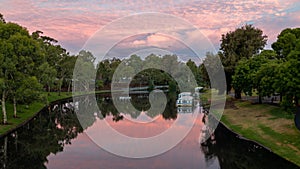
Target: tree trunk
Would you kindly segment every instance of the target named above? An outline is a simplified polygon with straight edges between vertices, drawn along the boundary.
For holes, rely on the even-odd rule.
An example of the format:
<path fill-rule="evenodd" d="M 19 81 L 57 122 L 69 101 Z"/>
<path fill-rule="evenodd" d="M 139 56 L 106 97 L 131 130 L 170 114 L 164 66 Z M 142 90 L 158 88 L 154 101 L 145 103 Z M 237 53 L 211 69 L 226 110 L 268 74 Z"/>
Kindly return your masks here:
<path fill-rule="evenodd" d="M 18 132 L 16 130 L 15 135 L 15 149 L 17 153 L 18 151 Z"/>
<path fill-rule="evenodd" d="M 68 87 L 68 92 L 70 92 L 71 84 L 71 82 L 69 82 Z"/>
<path fill-rule="evenodd" d="M 7 157 L 7 149 L 8 139 L 6 136 L 4 139 L 3 154 L 3 159 L 4 157 L 3 162 L 4 160 L 3 164 L 3 168 L 6 169 Z"/>
<path fill-rule="evenodd" d="M 282 93 L 280 93 L 280 104 L 282 101 Z"/>
<path fill-rule="evenodd" d="M 258 100 L 259 104 L 262 104 L 262 98 L 260 94 L 258 97 Z"/>
<path fill-rule="evenodd" d="M 299 100 L 297 96 L 295 96 L 294 100 L 295 102 L 295 104 L 298 108 L 299 104 Z"/>
<path fill-rule="evenodd" d="M 59 81 L 59 97 L 61 95 L 61 91 L 63 80 L 63 79 L 62 77 Z"/>
<path fill-rule="evenodd" d="M 241 99 L 241 91 L 237 91 L 236 89 L 235 94 L 235 98 L 237 99 Z"/>
<path fill-rule="evenodd" d="M 299 131 L 300 129 L 300 106 L 297 105 L 296 114 L 294 120 L 295 124 Z"/>
<path fill-rule="evenodd" d="M 7 124 L 7 116 L 6 109 L 5 98 L 6 100 L 5 95 L 5 91 L 3 91 L 2 96 L 1 104 L 2 106 L 3 120 L 3 124 Z"/>
<path fill-rule="evenodd" d="M 14 118 L 18 117 L 17 116 L 17 105 L 15 96 L 13 96 L 13 102 L 14 114 Z"/>

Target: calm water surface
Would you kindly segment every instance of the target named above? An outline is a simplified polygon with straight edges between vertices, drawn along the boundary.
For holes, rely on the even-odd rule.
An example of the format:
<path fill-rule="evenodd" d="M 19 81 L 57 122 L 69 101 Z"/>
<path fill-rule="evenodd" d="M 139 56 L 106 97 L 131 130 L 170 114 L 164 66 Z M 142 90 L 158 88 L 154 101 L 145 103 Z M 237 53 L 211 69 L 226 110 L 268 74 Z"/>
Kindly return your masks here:
<path fill-rule="evenodd" d="M 81 126 L 73 109 L 82 106 L 90 106 L 88 103 L 89 98 L 83 98 L 86 102 L 81 105 L 74 103 L 70 100 L 57 103 L 44 109 L 36 118 L 16 131 L 0 139 L 1 150 L 0 155 L 0 168 L 37 169 L 43 168 L 58 169 L 92 169 L 96 168 L 107 169 L 138 169 L 142 168 L 149 169 L 220 169 L 232 169 L 239 168 L 244 169 L 299 168 L 256 144 L 240 139 L 234 134 L 225 129 L 224 126 L 219 125 L 214 134 L 216 139 L 207 141 L 205 145 L 201 145 L 199 142 L 201 130 L 204 124 L 202 119 L 204 115 L 197 109 L 191 109 L 189 108 L 177 110 L 175 106 L 176 97 L 170 96 L 165 111 L 161 114 L 147 114 L 145 110 L 149 109 L 150 105 L 148 101 L 147 95 L 132 95 L 132 103 L 140 111 L 136 113 L 131 112 L 119 113 L 113 105 L 109 95 L 99 95 L 97 98 L 101 112 L 93 113 L 90 117 L 85 119 L 88 125 L 84 131 Z M 131 137 L 144 138 L 154 136 L 161 133 L 170 127 L 177 118 L 182 117 L 188 122 L 193 119 L 196 114 L 197 116 L 196 122 L 189 134 L 177 146 L 163 154 L 153 157 L 141 159 L 134 159 L 117 156 L 102 149 L 98 146 L 87 136 L 86 131 L 90 131 L 97 130 L 97 125 L 106 121 L 116 130 L 123 134 Z M 150 123 L 136 123 L 131 120 L 154 120 Z M 188 124 L 180 123 L 178 127 L 178 131 L 183 128 L 188 127 Z M 147 147 L 139 147 L 142 149 L 147 149 Z"/>

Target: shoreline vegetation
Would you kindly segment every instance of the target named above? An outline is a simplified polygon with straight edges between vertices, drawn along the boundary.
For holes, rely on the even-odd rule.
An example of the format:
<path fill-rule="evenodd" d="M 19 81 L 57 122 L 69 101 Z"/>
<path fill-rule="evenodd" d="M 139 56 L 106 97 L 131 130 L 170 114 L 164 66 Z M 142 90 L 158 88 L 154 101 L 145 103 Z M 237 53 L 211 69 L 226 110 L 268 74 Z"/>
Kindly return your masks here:
<path fill-rule="evenodd" d="M 9 120 L 8 124 L 1 124 L 0 127 L 0 137 L 2 137 L 7 134 L 26 123 L 29 120 L 33 118 L 46 106 L 50 103 L 55 101 L 72 97 L 72 93 L 70 92 L 62 92 L 61 91 L 60 96 L 58 92 L 50 92 L 47 97 L 47 102 L 39 100 L 27 105 L 18 105 L 18 115 L 15 119 L 13 111 L 13 105 L 12 103 L 8 103 L 6 104 L 7 116 Z M 0 110 L 0 111 L 2 115 L 2 110 Z"/>
<path fill-rule="evenodd" d="M 47 101 L 36 101 L 30 104 L 26 105 L 18 105 L 18 115 L 15 119 L 13 109 L 13 104 L 11 103 L 6 104 L 7 114 L 8 119 L 9 117 L 9 121 L 6 125 L 2 124 L 0 126 L 0 138 L 15 130 L 25 124 L 33 118 L 46 106 L 52 103 L 60 100 L 67 99 L 73 97 L 73 96 L 72 92 L 61 92 L 59 95 L 59 92 L 52 92 L 48 93 L 44 93 L 47 94 Z M 91 94 L 95 93 L 96 94 L 110 92 L 109 90 L 100 90 L 102 91 L 97 91 L 90 93 L 80 93 L 73 95 L 76 96 L 81 96 L 87 94 Z M 2 114 L 2 110 L 0 108 L 0 114 Z"/>
<path fill-rule="evenodd" d="M 226 106 L 224 112 L 222 116 L 221 121 L 226 127 L 236 133 L 245 138 L 256 142 L 262 145 L 276 154 L 291 162 L 295 163 L 296 165 L 300 166 L 300 134 L 296 127 L 294 123 L 294 115 L 283 110 L 278 106 L 271 105 L 267 104 L 254 104 L 249 101 L 238 100 L 228 97 L 226 102 Z"/>
<path fill-rule="evenodd" d="M 110 92 L 110 90 L 103 91 L 112 83 L 114 75 L 117 68 L 121 73 L 114 77 L 120 82 L 131 80 L 131 87 L 141 87 L 148 86 L 150 91 L 158 85 L 169 85 L 169 91 L 179 92 L 178 86 L 172 76 L 161 69 L 169 70 L 178 76 L 182 77 L 181 82 L 190 82 L 190 76 L 181 76 L 187 72 L 183 68 L 187 66 L 194 75 L 196 84 L 184 83 L 193 87 L 200 86 L 211 88 L 211 77 L 217 77 L 224 72 L 226 79 L 226 86 L 221 85 L 216 87 L 219 94 L 234 90 L 235 100 L 227 95 L 227 104 L 221 121 L 230 129 L 244 137 L 257 142 L 267 147 L 280 156 L 300 166 L 300 134 L 294 124 L 294 113 L 296 108 L 300 108 L 299 76 L 300 56 L 300 28 L 285 28 L 277 37 L 277 41 L 271 44 L 272 50 L 264 49 L 267 42 L 267 37 L 262 30 L 251 25 L 246 25 L 222 35 L 219 52 L 216 54 L 208 52 L 202 63 L 198 65 L 190 59 L 186 63 L 179 61 L 177 55 L 166 55 L 162 56 L 151 54 L 144 59 L 136 55 L 131 55 L 129 59 L 109 58 L 96 64 L 96 57 L 89 51 L 82 50 L 77 55 L 72 55 L 53 38 L 43 35 L 42 31 L 29 32 L 26 28 L 15 23 L 5 21 L 2 14 L 0 14 L 0 43 L 0 76 L 1 114 L 2 118 L 0 126 L 0 137 L 6 133 L 15 129 L 34 117 L 44 107 L 54 101 L 72 97 L 71 89 L 78 87 L 77 91 L 90 91 L 90 85 L 95 84 L 96 93 Z M 264 97 L 273 96 L 279 97 L 279 107 L 266 104 L 254 104 L 242 100 L 242 94 L 249 96 L 257 95 L 261 103 Z M 210 89 L 201 97 L 201 102 L 205 101 L 209 102 Z M 77 96 L 94 93 L 76 93 Z M 214 79 L 212 83 L 222 84 Z M 131 77 L 131 73 L 136 73 L 136 77 Z M 155 64 L 156 69 L 150 67 Z M 140 68 L 147 68 L 140 72 Z M 96 78 L 92 75 L 96 71 Z M 218 65 L 220 60 L 223 66 Z M 73 87 L 72 82 L 77 83 Z"/>
<path fill-rule="evenodd" d="M 294 124 L 294 115 L 283 110 L 278 106 L 266 104 L 254 104 L 249 101 L 242 100 L 238 100 L 228 96 L 226 102 L 224 112 L 221 119 L 221 123 L 228 129 L 234 132 L 240 136 L 250 141 L 254 141 L 275 153 L 283 158 L 300 166 L 300 134 Z M 60 96 L 58 92 L 51 92 L 48 96 L 47 104 L 38 101 L 34 102 L 27 106 L 23 105 L 19 106 L 19 111 L 18 118 L 13 118 L 13 104 L 7 104 L 8 116 L 11 119 L 8 125 L 0 125 L 0 138 L 21 126 L 36 116 L 44 107 L 53 102 L 72 97 L 72 92 L 62 92 Z M 208 91 L 202 95 L 205 98 L 209 98 L 210 93 L 212 92 Z M 108 90 L 104 90 L 100 91 L 95 91 L 96 94 L 100 93 L 111 92 Z M 82 93 L 77 95 L 79 96 L 84 94 Z"/>

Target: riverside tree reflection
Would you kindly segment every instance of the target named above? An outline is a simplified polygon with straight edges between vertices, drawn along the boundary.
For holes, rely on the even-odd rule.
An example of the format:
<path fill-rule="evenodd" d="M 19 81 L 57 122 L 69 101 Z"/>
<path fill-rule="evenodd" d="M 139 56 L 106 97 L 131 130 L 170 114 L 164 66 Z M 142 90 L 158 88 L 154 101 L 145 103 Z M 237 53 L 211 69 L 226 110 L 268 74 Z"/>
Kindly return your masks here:
<path fill-rule="evenodd" d="M 61 102 L 49 107 L 43 109 L 41 113 L 36 116 L 32 121 L 18 129 L 18 130 L 10 134 L 3 139 L 0 139 L 1 150 L 0 153 L 0 163 L 2 164 L 1 168 L 35 169 L 46 168 L 45 164 L 47 161 L 47 156 L 63 151 L 65 145 L 71 144 L 71 140 L 77 137 L 79 133 L 84 132 L 72 108 L 65 103 Z"/>

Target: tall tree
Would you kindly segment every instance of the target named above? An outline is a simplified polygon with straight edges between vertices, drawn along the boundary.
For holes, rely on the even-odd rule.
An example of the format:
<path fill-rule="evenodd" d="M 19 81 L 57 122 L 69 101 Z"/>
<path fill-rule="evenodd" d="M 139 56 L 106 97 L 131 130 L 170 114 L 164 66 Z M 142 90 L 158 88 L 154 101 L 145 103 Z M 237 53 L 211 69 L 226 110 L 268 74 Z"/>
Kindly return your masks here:
<path fill-rule="evenodd" d="M 38 66 L 37 60 L 42 60 L 43 57 L 40 54 L 40 47 L 38 43 L 28 35 L 27 36 L 21 35 L 17 33 L 17 34 L 11 36 L 7 41 L 9 43 L 13 45 L 13 49 L 10 56 L 9 55 L 9 60 L 11 63 L 9 74 L 9 96 L 10 96 L 14 106 L 14 117 L 18 116 L 17 115 L 17 107 L 16 105 L 19 100 L 18 95 L 20 96 L 19 92 L 23 92 L 17 89 L 24 84 L 21 83 L 27 78 L 29 78 L 35 74 L 35 66 Z M 30 81 L 28 83 L 32 83 L 33 86 L 35 86 L 35 81 Z M 27 93 L 28 96 L 31 93 Z M 32 101 L 35 100 L 33 97 Z"/>
<path fill-rule="evenodd" d="M 39 73 L 38 74 L 38 78 L 40 83 L 47 87 L 47 91 L 49 95 L 50 90 L 51 92 L 51 88 L 54 84 L 55 79 L 56 80 L 57 71 L 52 67 L 47 63 L 49 62 L 46 62 L 41 65 L 40 65 L 38 69 Z"/>
<path fill-rule="evenodd" d="M 17 71 L 16 66 L 17 57 L 18 57 L 14 51 L 14 44 L 10 42 L 11 37 L 16 36 L 16 35 L 19 37 L 23 35 L 25 36 L 29 36 L 28 32 L 22 27 L 16 24 L 0 22 L 0 42 L 1 68 L 0 66 L 1 82 L 1 96 L 2 94 L 1 101 L 3 117 L 3 123 L 6 124 L 7 122 L 6 102 L 10 91 L 11 91 L 13 85 L 10 85 L 13 80 L 14 82 L 14 75 Z"/>
<path fill-rule="evenodd" d="M 64 54 L 64 56 L 58 61 L 57 70 L 57 86 L 58 84 L 59 95 L 60 95 L 62 88 L 62 87 L 65 82 L 67 89 L 68 87 L 68 91 L 70 90 L 70 86 L 72 81 L 73 72 L 77 57 L 75 56 L 69 56 L 68 54 Z"/>
<path fill-rule="evenodd" d="M 18 88 L 22 85 L 22 81 L 26 78 L 32 76 L 39 64 L 43 59 L 39 44 L 31 37 L 26 29 L 22 27 L 17 24 L 11 23 L 6 23 L 0 22 L 0 54 L 1 64 L 0 68 L 1 82 L 0 90 L 2 95 L 1 99 L 3 118 L 3 123 L 7 123 L 6 108 L 6 103 L 7 99 L 13 100 L 14 106 L 14 115 L 15 117 L 17 112 L 16 105 L 18 92 Z M 35 82 L 31 81 L 30 82 Z"/>
<path fill-rule="evenodd" d="M 263 35 L 263 31 L 250 25 L 246 25 L 239 28 L 232 32 L 231 31 L 222 36 L 220 48 L 220 55 L 225 69 L 227 84 L 227 91 L 228 93 L 231 89 L 232 85 L 232 75 L 233 75 L 238 62 L 240 60 L 243 58 L 247 59 L 251 57 L 255 54 L 257 54 L 263 49 L 266 44 L 267 40 L 267 36 Z M 237 98 L 241 98 L 241 91 L 237 90 L 235 90 L 235 97 Z"/>
<path fill-rule="evenodd" d="M 208 86 L 213 87 L 219 90 L 219 94 L 223 94 L 226 90 L 226 88 L 221 81 L 225 79 L 222 78 L 223 69 L 224 70 L 220 61 L 220 57 L 219 54 L 215 54 L 208 52 L 207 54 L 206 52 L 206 57 L 200 67 L 201 74 L 203 79 Z"/>
<path fill-rule="evenodd" d="M 96 83 L 92 82 L 95 80 L 95 69 L 94 62 L 96 58 L 94 57 L 92 53 L 84 50 L 83 50 L 79 52 L 78 57 L 76 63 L 76 67 L 75 67 L 73 76 L 75 84 L 73 87 L 74 87 L 75 91 L 88 92 L 94 90 L 94 89 L 90 87 L 94 87 L 91 85 Z"/>
<path fill-rule="evenodd" d="M 247 95 L 252 95 L 253 90 L 258 89 L 259 96 L 259 100 L 261 103 L 261 97 L 260 86 L 258 85 L 260 81 L 256 81 L 258 69 L 259 70 L 262 66 L 262 65 L 268 63 L 268 59 L 264 56 L 266 55 L 258 55 L 256 56 L 249 58 L 251 59 L 246 59 L 244 58 L 238 62 L 238 65 L 236 66 L 235 73 L 232 78 L 233 78 L 233 80 L 232 84 L 235 90 L 237 90 L 243 92 Z"/>
<path fill-rule="evenodd" d="M 59 45 L 57 43 L 58 41 L 50 37 L 41 35 L 44 33 L 41 31 L 36 31 L 32 33 L 32 37 L 39 42 L 42 50 L 44 54 L 44 59 L 43 61 L 48 63 L 48 75 L 50 72 L 51 74 L 50 69 L 55 69 L 57 73 L 55 74 L 56 78 L 55 80 L 51 80 L 52 84 L 48 83 L 51 81 L 48 82 L 46 87 L 54 86 L 55 82 L 57 86 L 59 91 L 60 96 L 61 88 L 66 77 L 69 72 L 67 69 L 69 69 L 73 70 L 73 68 L 69 66 L 68 65 L 68 61 L 73 62 L 71 57 L 70 59 L 69 57 L 69 53 L 63 48 Z M 52 72 L 54 74 L 53 70 L 51 70 Z"/>
<path fill-rule="evenodd" d="M 189 59 L 187 63 L 186 64 L 190 69 L 194 75 L 194 76 L 196 79 L 196 81 L 198 85 L 202 85 L 203 83 L 203 82 L 200 71 L 199 67 L 197 66 L 195 62 L 190 59 Z"/>
<path fill-rule="evenodd" d="M 259 96 L 259 103 L 263 102 L 262 101 L 261 97 L 266 96 L 271 96 L 276 93 L 276 92 L 281 91 L 280 87 L 275 85 L 277 81 L 280 81 L 280 77 L 279 76 L 278 71 L 281 65 L 279 61 L 277 60 L 271 60 L 266 63 L 262 64 L 256 73 L 256 77 L 254 77 L 254 83 L 256 84 L 256 88 Z"/>
<path fill-rule="evenodd" d="M 299 84 L 300 84 L 299 70 L 300 62 L 300 28 L 296 28 L 292 29 L 288 28 L 282 31 L 278 36 L 277 41 L 272 44 L 272 48 L 276 51 L 278 58 L 283 60 L 278 69 L 277 76 L 278 77 L 275 83 L 275 87 L 277 92 L 281 93 L 283 99 L 281 104 L 287 109 L 289 109 L 296 105 L 298 108 L 299 106 L 300 88 Z"/>

